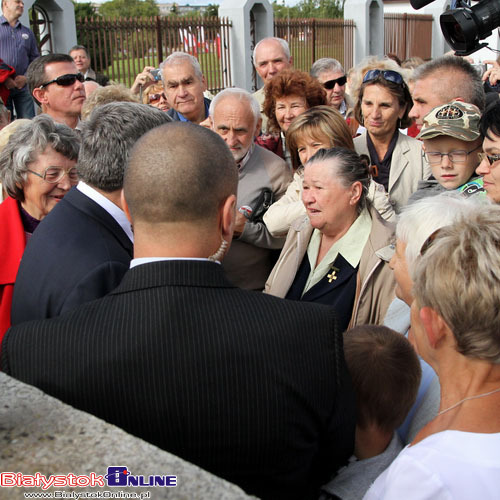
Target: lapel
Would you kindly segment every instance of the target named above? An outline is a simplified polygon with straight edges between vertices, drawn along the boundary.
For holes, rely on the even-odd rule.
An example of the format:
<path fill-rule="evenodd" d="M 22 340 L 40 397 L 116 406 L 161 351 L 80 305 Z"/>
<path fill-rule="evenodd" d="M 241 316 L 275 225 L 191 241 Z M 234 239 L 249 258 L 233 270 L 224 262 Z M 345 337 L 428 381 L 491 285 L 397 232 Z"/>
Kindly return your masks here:
<path fill-rule="evenodd" d="M 74 187 L 73 187 L 60 203 L 67 202 L 75 209 L 83 213 L 94 220 L 100 225 L 105 227 L 107 231 L 111 234 L 130 255 L 132 258 L 133 254 L 133 244 L 121 227 L 111 215 L 99 205 Z"/>
<path fill-rule="evenodd" d="M 389 186 L 389 193 L 409 163 L 409 159 L 407 156 L 407 154 L 410 150 L 406 136 L 400 132 L 398 132 L 398 138 L 392 156 L 388 188 Z"/>
<path fill-rule="evenodd" d="M 320 297 L 325 295 L 336 289 L 341 287 L 350 280 L 352 276 L 356 273 L 356 268 L 354 268 L 339 254 L 326 276 L 325 276 L 315 285 L 302 296 L 302 300 L 312 302 L 317 301 Z M 332 270 L 334 271 L 332 276 Z"/>
<path fill-rule="evenodd" d="M 217 263 L 206 261 L 176 260 L 170 260 L 166 261 L 158 261 L 140 265 L 128 270 L 119 286 L 109 294 L 116 295 L 129 292 L 151 288 L 170 286 L 177 287 L 195 287 L 207 289 L 220 288 L 233 289 L 237 288 L 227 280 L 221 265 Z"/>

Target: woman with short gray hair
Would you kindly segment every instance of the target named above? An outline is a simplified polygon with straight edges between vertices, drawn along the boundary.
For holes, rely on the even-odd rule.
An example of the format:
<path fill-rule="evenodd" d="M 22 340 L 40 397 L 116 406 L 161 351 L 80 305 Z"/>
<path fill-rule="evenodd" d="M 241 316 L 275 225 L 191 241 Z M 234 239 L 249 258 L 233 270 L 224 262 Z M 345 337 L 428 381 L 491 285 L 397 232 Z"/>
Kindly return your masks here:
<path fill-rule="evenodd" d="M 478 205 L 451 225 L 439 230 L 432 241 L 423 249 L 413 273 L 415 298 L 411 308 L 411 325 L 417 351 L 435 370 L 442 388 L 438 414 L 417 434 L 410 447 L 405 448 L 391 465 L 375 482 L 364 498 L 368 500 L 381 499 L 398 499 L 408 495 L 412 498 L 497 499 L 500 485 L 500 461 L 498 451 L 500 447 L 500 308 L 500 207 L 492 204 Z"/>
<path fill-rule="evenodd" d="M 14 284 L 17 272 L 27 241 L 40 222 L 57 204 L 78 180 L 76 165 L 79 149 L 79 139 L 75 132 L 66 125 L 56 123 L 47 115 L 40 115 L 18 127 L 15 133 L 11 136 L 0 154 L 0 180 L 8 196 L 0 206 L 0 290 L 0 341 L 10 324 L 10 311 Z"/>

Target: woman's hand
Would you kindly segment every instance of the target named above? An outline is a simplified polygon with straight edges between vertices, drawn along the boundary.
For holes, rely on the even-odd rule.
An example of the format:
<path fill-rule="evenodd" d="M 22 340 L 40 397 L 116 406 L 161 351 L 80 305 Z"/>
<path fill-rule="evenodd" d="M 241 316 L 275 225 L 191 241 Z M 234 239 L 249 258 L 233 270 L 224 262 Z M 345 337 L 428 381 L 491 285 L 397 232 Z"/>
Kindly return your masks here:
<path fill-rule="evenodd" d="M 134 94 L 139 94 L 140 87 L 145 88 L 156 82 L 150 71 L 156 69 L 151 66 L 146 66 L 141 73 L 138 74 L 131 88 L 131 92 Z"/>

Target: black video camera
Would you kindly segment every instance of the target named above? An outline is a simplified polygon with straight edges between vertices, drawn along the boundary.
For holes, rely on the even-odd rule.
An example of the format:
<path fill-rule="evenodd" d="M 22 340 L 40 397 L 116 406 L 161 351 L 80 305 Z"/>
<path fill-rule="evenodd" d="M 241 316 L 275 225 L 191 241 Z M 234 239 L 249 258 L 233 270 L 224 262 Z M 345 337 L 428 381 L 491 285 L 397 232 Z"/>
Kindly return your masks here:
<path fill-rule="evenodd" d="M 488 45 L 484 43 L 479 42 L 492 34 L 492 30 L 500 26 L 500 0 L 480 0 L 476 5 L 471 6 L 464 0 L 457 0 L 451 4 L 457 6 L 445 12 L 440 16 L 440 23 L 442 32 L 444 37 L 448 43 L 455 51 L 455 55 L 466 56 Z M 419 9 L 429 4 L 435 0 L 409 0 L 414 9 Z"/>

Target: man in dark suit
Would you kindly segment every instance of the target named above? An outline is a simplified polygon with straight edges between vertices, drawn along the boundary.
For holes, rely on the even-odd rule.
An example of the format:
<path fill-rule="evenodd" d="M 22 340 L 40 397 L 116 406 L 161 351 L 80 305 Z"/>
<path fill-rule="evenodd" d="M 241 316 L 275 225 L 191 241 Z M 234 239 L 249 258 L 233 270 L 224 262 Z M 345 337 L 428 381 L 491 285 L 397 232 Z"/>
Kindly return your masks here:
<path fill-rule="evenodd" d="M 330 307 L 287 301 L 234 287 L 225 277 L 220 264 L 233 233 L 238 175 L 233 157 L 222 139 L 207 129 L 187 123 L 173 123 L 148 132 L 134 147 L 124 181 L 125 209 L 134 224 L 134 261 L 119 287 L 101 300 L 92 302 L 58 318 L 18 325 L 7 332 L 2 348 L 2 369 L 11 375 L 36 386 L 74 406 L 94 414 L 154 444 L 231 481 L 263 499 L 291 499 L 317 498 L 317 490 L 349 457 L 353 449 L 355 416 L 352 389 L 343 358 L 342 340 Z"/>
<path fill-rule="evenodd" d="M 120 197 L 125 167 L 130 149 L 139 137 L 149 130 L 170 120 L 163 112 L 142 104 L 120 102 L 98 107 L 82 128 L 82 143 L 78 163 L 78 169 L 81 180 L 78 185 L 67 194 L 41 223 L 28 243 L 16 279 L 12 309 L 12 324 L 18 324 L 24 321 L 54 317 L 79 305 L 104 296 L 118 285 L 128 268 L 133 252 L 132 231 L 122 207 Z"/>

